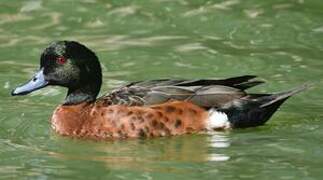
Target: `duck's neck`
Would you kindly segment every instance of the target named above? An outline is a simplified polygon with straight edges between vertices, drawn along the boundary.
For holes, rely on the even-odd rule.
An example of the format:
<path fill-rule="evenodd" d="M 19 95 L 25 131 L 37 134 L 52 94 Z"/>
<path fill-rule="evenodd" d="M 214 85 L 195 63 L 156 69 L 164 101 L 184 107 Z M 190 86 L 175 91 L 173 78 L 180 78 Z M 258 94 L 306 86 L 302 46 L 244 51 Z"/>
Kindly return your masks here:
<path fill-rule="evenodd" d="M 72 105 L 79 104 L 85 102 L 91 102 L 95 101 L 98 94 L 99 93 L 101 84 L 98 87 L 98 85 L 94 83 L 90 83 L 86 85 L 82 85 L 81 87 L 77 88 L 69 88 L 68 91 L 64 104 L 67 105 Z"/>

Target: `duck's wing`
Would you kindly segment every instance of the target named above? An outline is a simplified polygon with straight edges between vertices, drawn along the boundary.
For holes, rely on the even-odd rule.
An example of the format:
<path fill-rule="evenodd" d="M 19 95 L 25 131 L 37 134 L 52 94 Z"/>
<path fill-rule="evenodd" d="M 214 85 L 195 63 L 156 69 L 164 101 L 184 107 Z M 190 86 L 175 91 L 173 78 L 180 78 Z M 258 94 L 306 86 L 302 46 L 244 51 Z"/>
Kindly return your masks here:
<path fill-rule="evenodd" d="M 246 76 L 241 76 L 224 79 L 208 79 L 188 80 L 178 80 L 162 79 L 156 80 L 140 81 L 131 83 L 125 86 L 128 86 L 126 87 L 135 86 L 139 86 L 143 87 L 150 88 L 157 86 L 201 86 L 220 85 L 227 86 L 237 88 L 243 90 L 253 87 L 260 84 L 264 83 L 264 81 L 258 80 L 253 80 L 258 76 L 250 75 L 244 75 Z"/>
<path fill-rule="evenodd" d="M 135 82 L 127 85 L 115 90 L 111 93 L 100 98 L 100 101 L 104 101 L 110 104 L 122 104 L 132 106 L 141 106 L 158 104 L 173 100 L 189 101 L 199 106 L 207 108 L 214 107 L 219 107 L 235 99 L 240 98 L 247 94 L 243 91 L 246 89 L 264 82 L 262 81 L 252 80 L 257 76 L 242 76 L 226 79 L 214 80 L 210 79 L 204 80 L 171 80 L 167 79 L 144 81 Z"/>

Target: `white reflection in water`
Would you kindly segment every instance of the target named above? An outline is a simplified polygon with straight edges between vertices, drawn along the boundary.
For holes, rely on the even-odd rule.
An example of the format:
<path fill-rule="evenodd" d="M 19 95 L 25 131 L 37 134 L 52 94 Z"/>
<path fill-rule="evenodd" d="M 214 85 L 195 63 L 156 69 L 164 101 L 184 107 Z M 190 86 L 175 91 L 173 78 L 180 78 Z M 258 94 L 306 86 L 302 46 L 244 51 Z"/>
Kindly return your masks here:
<path fill-rule="evenodd" d="M 271 8 L 276 9 L 286 9 L 290 8 L 294 6 L 295 5 L 287 3 L 285 4 L 279 4 L 273 5 L 273 7 Z"/>
<path fill-rule="evenodd" d="M 212 7 L 219 9 L 225 10 L 230 9 L 231 6 L 241 3 L 240 2 L 239 0 L 226 0 L 228 1 L 223 1 L 223 2 L 212 5 Z"/>
<path fill-rule="evenodd" d="M 176 51 L 183 52 L 193 51 L 197 50 L 201 50 L 208 49 L 208 48 L 204 46 L 200 43 L 188 43 L 190 44 L 186 44 L 180 45 L 176 47 L 175 48 Z"/>
<path fill-rule="evenodd" d="M 230 146 L 230 142 L 228 137 L 222 133 L 221 134 L 217 132 L 214 133 L 213 132 L 209 138 L 208 137 L 209 146 L 213 148 L 226 148 Z"/>
<path fill-rule="evenodd" d="M 228 46 L 233 48 L 236 49 L 247 49 L 243 46 L 242 46 L 232 43 L 234 42 L 228 41 L 224 41 L 223 44 L 228 45 Z"/>
<path fill-rule="evenodd" d="M 231 145 L 230 143 L 230 139 L 223 133 L 217 132 L 211 133 L 207 141 L 209 143 L 209 147 L 212 148 L 227 148 Z M 230 159 L 230 156 L 226 155 L 227 154 L 213 153 L 209 153 L 207 159 L 209 161 L 226 161 Z"/>
<path fill-rule="evenodd" d="M 174 62 L 175 66 L 180 67 L 190 68 L 191 69 L 196 68 L 198 67 L 194 66 L 191 64 L 179 62 L 175 62 L 175 64 Z"/>
<path fill-rule="evenodd" d="M 199 7 L 195 9 L 190 10 L 182 14 L 183 17 L 189 17 L 196 16 L 207 13 L 212 12 L 216 9 L 217 10 L 230 10 L 232 6 L 237 4 L 241 2 L 238 0 L 228 0 L 220 3 L 217 3 L 213 4 L 207 3 L 207 5 Z"/>
<path fill-rule="evenodd" d="M 6 83 L 5 81 L 4 87 L 5 89 L 9 89 L 10 87 L 10 82 L 8 80 Z"/>
<path fill-rule="evenodd" d="M 90 28 L 94 28 L 103 27 L 105 25 L 103 21 L 99 19 L 94 20 L 96 21 L 91 21 L 85 24 L 86 27 Z"/>
<path fill-rule="evenodd" d="M 323 26 L 316 28 L 311 31 L 318 32 L 323 32 Z"/>
<path fill-rule="evenodd" d="M 107 13 L 111 15 L 112 14 L 118 15 L 118 16 L 122 17 L 134 14 L 137 12 L 138 8 L 137 6 L 126 6 L 124 7 L 116 8 L 109 12 Z"/>
<path fill-rule="evenodd" d="M 34 11 L 40 9 L 41 9 L 42 5 L 42 1 L 40 0 L 32 0 L 34 1 L 29 1 L 25 2 L 21 9 L 20 8 L 20 12 L 29 12 Z"/>
<path fill-rule="evenodd" d="M 275 25 L 267 23 L 266 23 L 262 24 L 261 23 L 260 27 L 265 28 L 271 28 Z"/>
<path fill-rule="evenodd" d="M 95 0 L 83 0 L 84 3 L 97 3 L 97 1 Z"/>
<path fill-rule="evenodd" d="M 249 10 L 244 10 L 244 13 L 250 18 L 255 18 L 259 16 L 260 15 L 264 14 L 264 10 L 262 9 L 247 9 Z"/>
<path fill-rule="evenodd" d="M 211 161 L 227 161 L 231 158 L 230 157 L 222 154 L 218 154 L 212 153 L 214 154 L 209 154 L 208 160 Z"/>
<path fill-rule="evenodd" d="M 181 16 L 185 17 L 189 17 L 194 16 L 205 13 L 206 12 L 206 8 L 204 7 L 200 7 L 196 9 L 194 9 L 186 12 Z"/>

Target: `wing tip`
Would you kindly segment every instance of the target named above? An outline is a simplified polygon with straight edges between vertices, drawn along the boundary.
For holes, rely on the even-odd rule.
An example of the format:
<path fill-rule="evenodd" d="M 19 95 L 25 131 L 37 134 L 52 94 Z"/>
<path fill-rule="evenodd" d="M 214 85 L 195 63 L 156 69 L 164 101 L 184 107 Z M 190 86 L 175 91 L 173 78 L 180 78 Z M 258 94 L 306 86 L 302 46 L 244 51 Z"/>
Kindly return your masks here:
<path fill-rule="evenodd" d="M 265 107 L 275 103 L 279 101 L 285 100 L 294 95 L 304 91 L 314 86 L 314 84 L 312 83 L 305 83 L 301 85 L 294 88 L 290 90 L 278 93 L 277 93 L 270 95 L 273 99 L 268 102 L 265 103 L 260 106 L 261 107 Z"/>

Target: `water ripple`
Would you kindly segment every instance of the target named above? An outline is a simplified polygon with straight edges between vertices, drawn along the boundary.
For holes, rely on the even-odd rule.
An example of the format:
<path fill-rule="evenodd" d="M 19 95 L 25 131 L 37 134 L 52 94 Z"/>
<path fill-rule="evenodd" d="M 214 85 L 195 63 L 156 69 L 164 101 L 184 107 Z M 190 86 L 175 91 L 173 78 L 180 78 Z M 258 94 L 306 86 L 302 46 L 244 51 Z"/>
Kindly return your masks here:
<path fill-rule="evenodd" d="M 40 0 L 33 0 L 31 1 L 32 0 L 25 2 L 23 6 L 21 7 L 20 12 L 29 12 L 41 9 L 42 7 L 42 1 Z"/>
<path fill-rule="evenodd" d="M 60 13 L 54 12 L 50 12 L 52 13 L 46 13 L 42 15 L 42 17 L 46 17 L 47 20 L 46 23 L 41 24 L 37 26 L 34 26 L 30 29 L 33 30 L 42 30 L 55 26 L 59 25 L 59 24 L 61 21 L 62 14 Z"/>
<path fill-rule="evenodd" d="M 110 15 L 116 15 L 120 17 L 123 17 L 135 14 L 138 11 L 139 7 L 137 6 L 127 6 L 123 7 L 115 8 L 107 13 Z"/>

